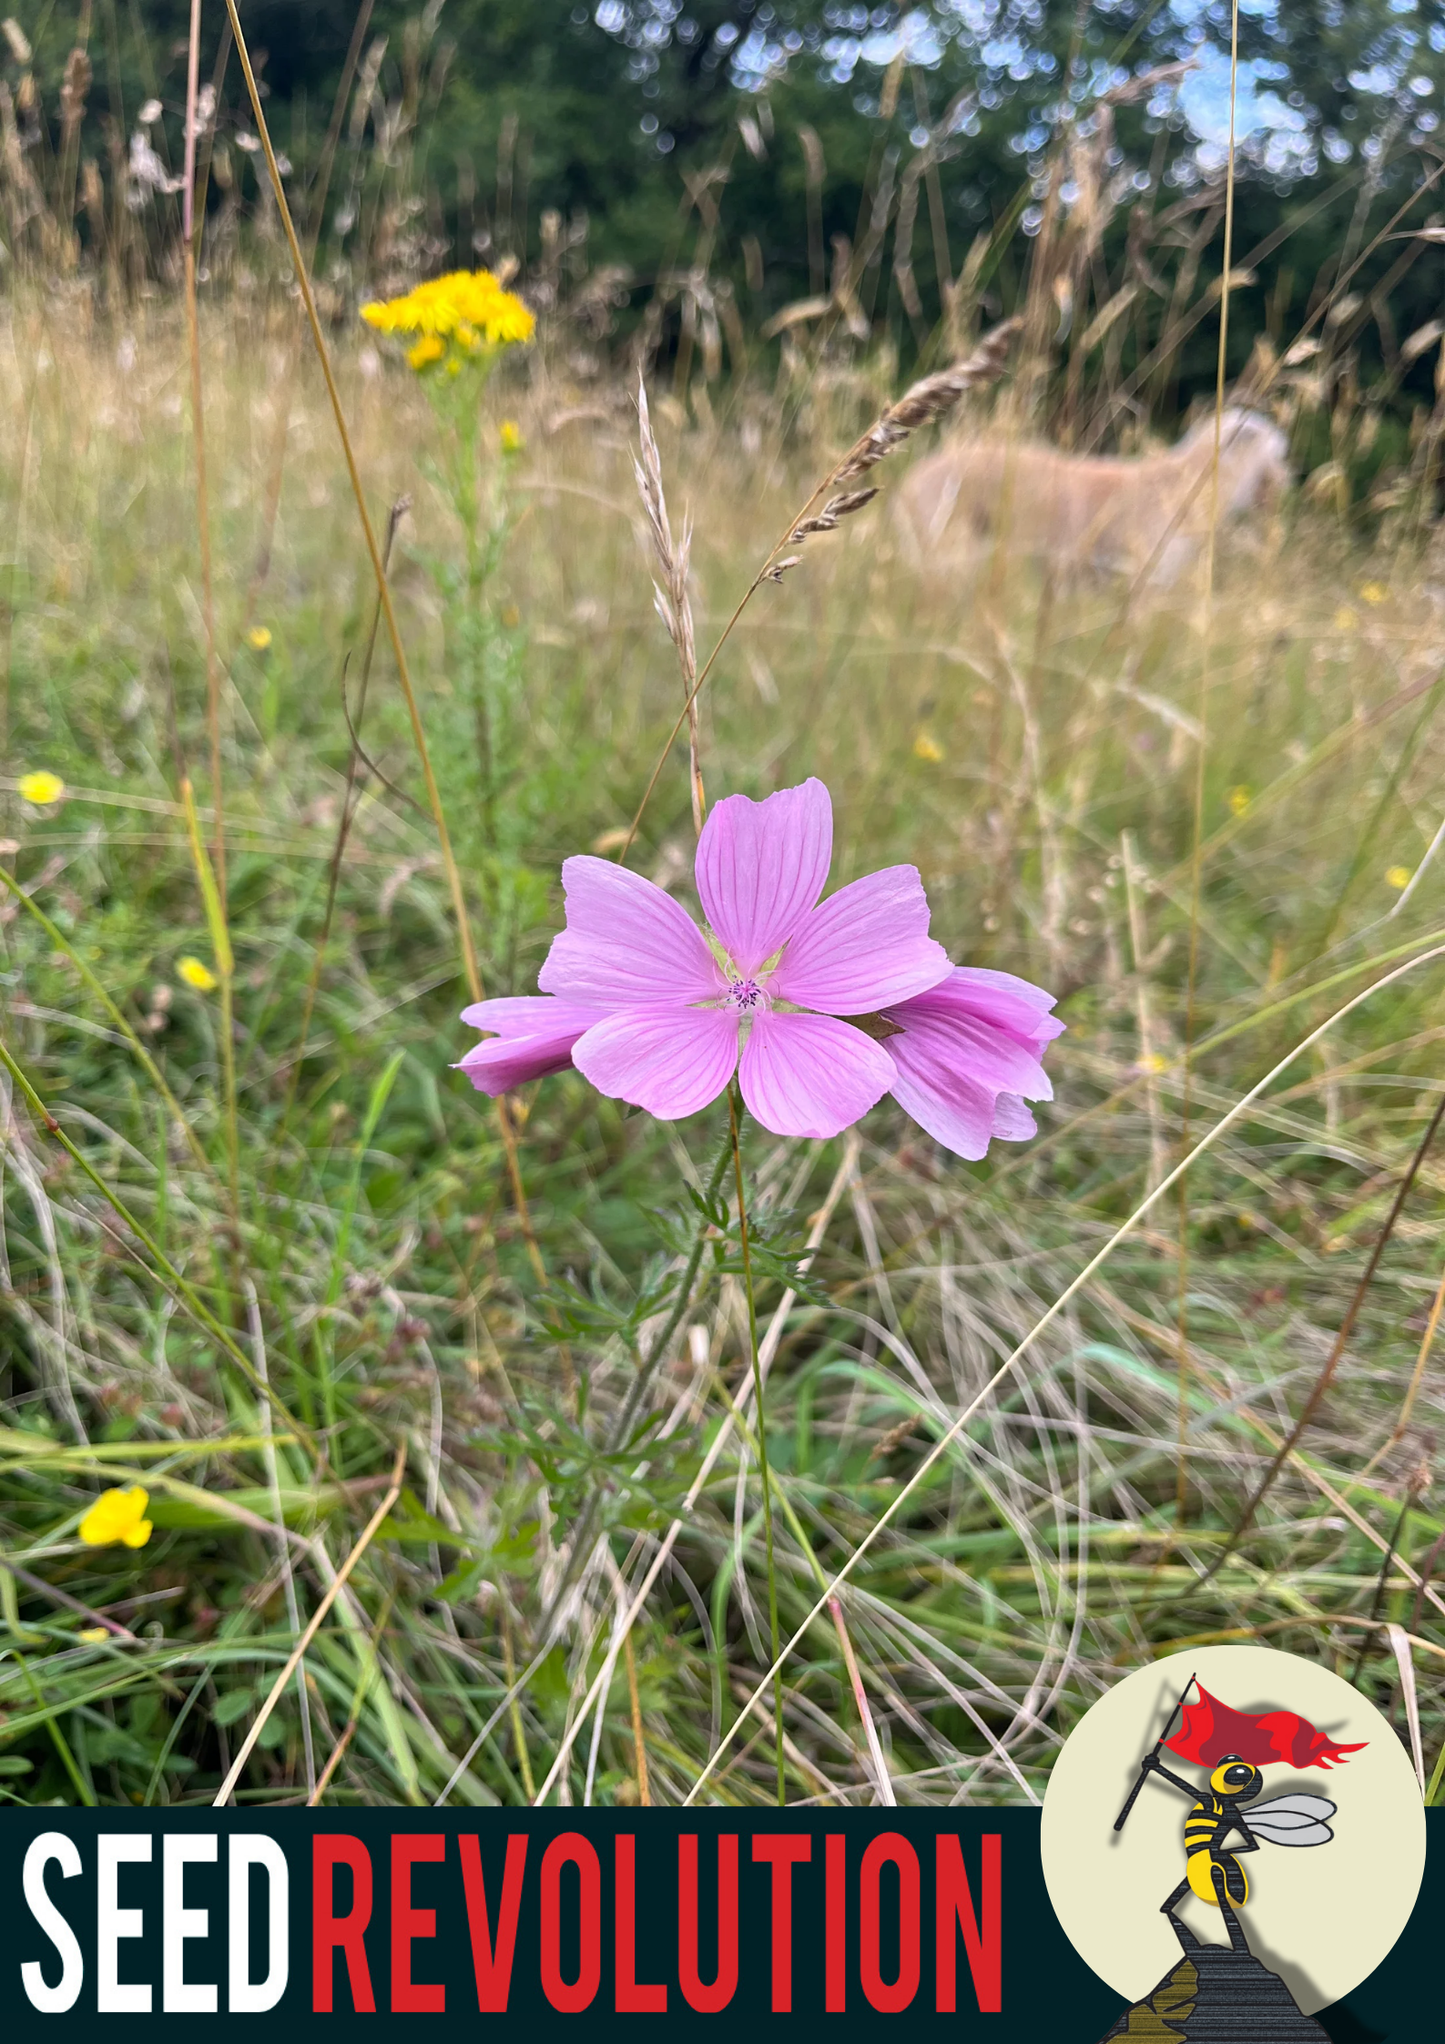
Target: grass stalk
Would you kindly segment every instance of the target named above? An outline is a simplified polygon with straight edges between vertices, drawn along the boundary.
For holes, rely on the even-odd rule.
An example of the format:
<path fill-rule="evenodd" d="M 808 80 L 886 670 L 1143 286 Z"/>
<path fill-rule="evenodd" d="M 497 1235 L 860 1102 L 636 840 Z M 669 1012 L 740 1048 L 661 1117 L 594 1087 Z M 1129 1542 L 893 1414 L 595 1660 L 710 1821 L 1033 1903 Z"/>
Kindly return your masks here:
<path fill-rule="evenodd" d="M 1315 1415 L 1336 1374 L 1354 1326 L 1411 1189 L 1445 1115 L 1445 1090 L 1442 1094 L 1401 1180 L 1386 1219 L 1380 1230 L 1328 1356 L 1308 1394 L 1296 1420 L 1216 1558 L 1198 1580 L 1206 1583 L 1219 1571 L 1254 1524 L 1260 1508 L 1290 1452 L 1294 1450 Z"/>
<path fill-rule="evenodd" d="M 86 1807 L 93 1808 L 97 1806 L 96 1796 L 78 1766 L 72 1748 L 62 1732 L 56 1713 L 50 1711 L 45 1718 L 46 1729 L 64 1768 L 75 1788 L 80 1801 Z M 46 1711 L 45 1697 L 25 1654 L 18 1643 L 11 1648 L 11 1654 L 40 1710 Z"/>
<path fill-rule="evenodd" d="M 729 1087 L 730 1134 L 737 1203 L 744 1294 L 746 1302 L 750 1360 L 755 1402 L 755 1423 L 764 1526 L 771 1655 L 774 1664 L 773 1711 L 778 1805 L 785 1806 L 786 1792 L 779 1621 L 775 1562 L 771 1480 L 768 1461 L 763 1383 L 760 1364 L 755 1297 L 741 1148 L 739 1102 L 736 1085 Z"/>
<path fill-rule="evenodd" d="M 20 1089 L 42 1127 L 81 1170 L 150 1257 L 165 1288 L 218 1343 L 254 1391 L 266 1398 L 276 1416 L 314 1453 L 314 1445 L 308 1430 L 300 1425 L 277 1394 L 259 1378 L 252 1363 L 228 1331 L 173 1264 L 146 1229 L 63 1130 L 4 1041 L 0 1039 L 0 1061 Z M 128 1244 L 122 1243 L 128 1254 L 135 1255 Z"/>
<path fill-rule="evenodd" d="M 1208 712 L 1219 516 L 1219 482 L 1231 287 L 1235 197 L 1239 0 L 1232 0 L 1228 129 L 1223 256 L 1216 365 L 1214 427 L 1200 641 L 1190 868 L 1189 922 L 1184 1029 L 1184 1060 L 1181 1091 L 1181 1155 L 1189 1151 L 1193 1102 L 1193 1067 L 1190 1057 L 1196 1030 L 1206 771 L 1209 737 Z M 1187 1176 L 1180 1176 L 1177 1199 L 1178 1278 L 1176 1300 L 1176 1527 L 1184 1528 L 1188 1498 L 1188 1440 L 1190 1385 L 1188 1294 L 1190 1259 L 1189 1188 Z"/>
<path fill-rule="evenodd" d="M 241 1254 L 239 1159 L 239 1133 L 235 1061 L 233 991 L 235 961 L 220 874 L 214 871 L 202 836 L 190 779 L 182 776 L 180 788 L 190 850 L 202 899 L 220 990 L 220 1051 L 223 1091 L 223 1123 L 227 1164 L 227 1187 L 236 1256 Z"/>
<path fill-rule="evenodd" d="M 451 898 L 464 977 L 473 1003 L 484 997 L 459 866 L 455 856 L 387 573 L 370 513 L 315 300 L 307 263 L 300 247 L 235 0 L 225 1 L 274 195 L 322 373 L 387 628 Z M 545 1290 L 547 1279 L 522 1177 L 516 1133 L 504 1095 L 494 1104 L 515 1208 L 534 1272 Z"/>
<path fill-rule="evenodd" d="M 734 608 L 690 689 L 686 687 L 684 704 L 653 769 L 627 835 L 618 852 L 618 863 L 625 863 L 650 800 L 682 727 L 695 717 L 695 705 L 726 642 L 764 581 L 779 581 L 799 557 L 785 557 L 788 546 L 802 543 L 812 532 L 832 529 L 840 518 L 861 509 L 876 492 L 870 488 L 833 501 L 815 522 L 813 517 L 822 500 L 838 488 L 855 481 L 901 444 L 919 426 L 946 415 L 968 389 L 993 382 L 1001 375 L 1018 323 L 1010 318 L 985 335 L 971 356 L 952 371 L 922 379 L 885 411 L 815 485 L 764 558 Z"/>
<path fill-rule="evenodd" d="M 182 192 L 184 281 L 190 384 L 190 394 L 206 673 L 207 715 L 214 822 L 212 853 L 221 903 L 226 899 L 226 856 L 224 830 L 224 791 L 221 734 L 221 687 L 216 638 L 197 287 L 195 191 L 201 0 L 191 0 L 187 64 L 184 167 Z M 223 1008 L 228 1007 L 229 997 L 223 994 Z"/>
<path fill-rule="evenodd" d="M 211 1806 L 225 1807 L 267 1721 L 332 1607 L 401 1494 L 401 1481 L 407 1449 L 404 1442 L 396 1452 L 389 1488 L 334 1577 L 256 1715 Z"/>
<path fill-rule="evenodd" d="M 331 934 L 343 858 L 356 812 L 355 790 L 361 768 L 360 737 L 381 618 L 379 598 L 374 608 L 363 657 L 355 715 L 347 719 L 353 731 L 333 853 L 328 866 L 326 903 L 304 994 L 296 1045 L 289 1054 L 290 1068 L 276 1144 L 279 1153 L 293 1109 Z M 388 521 L 382 565 L 388 569 L 396 533 L 410 503 L 405 497 L 394 501 Z"/>
<path fill-rule="evenodd" d="M 12 874 L 0 867 L 0 883 L 40 926 L 55 949 L 67 957 L 114 1027 L 124 1036 L 149 1080 L 159 1094 L 179 1132 L 183 1136 L 198 1166 L 215 1182 L 217 1174 L 192 1125 L 165 1078 L 122 1010 L 118 1007 L 79 950 Z"/>
<path fill-rule="evenodd" d="M 651 1807 L 651 1799 L 646 1743 L 631 1630 L 624 1634 L 624 1650 L 629 1696 L 634 1755 L 635 1778 L 639 1805 L 644 1808 Z"/>

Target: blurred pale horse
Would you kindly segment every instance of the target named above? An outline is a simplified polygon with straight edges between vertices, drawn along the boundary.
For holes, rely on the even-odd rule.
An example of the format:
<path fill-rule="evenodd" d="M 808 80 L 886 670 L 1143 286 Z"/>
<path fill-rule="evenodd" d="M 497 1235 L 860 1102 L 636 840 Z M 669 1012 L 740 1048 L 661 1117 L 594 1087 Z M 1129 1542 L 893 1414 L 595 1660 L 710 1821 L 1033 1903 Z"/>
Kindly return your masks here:
<path fill-rule="evenodd" d="M 1133 458 L 1077 455 L 998 434 L 954 441 L 912 467 L 897 496 L 897 515 L 908 549 L 928 578 L 951 583 L 972 576 L 998 547 L 1011 558 L 1030 559 L 1064 578 L 1118 574 L 1164 589 L 1179 581 L 1203 556 L 1215 493 L 1211 475 L 1215 446 L 1215 420 L 1210 414 L 1167 451 Z M 1290 481 L 1286 437 L 1267 416 L 1233 406 L 1220 417 L 1217 502 L 1220 524 L 1273 505 Z"/>

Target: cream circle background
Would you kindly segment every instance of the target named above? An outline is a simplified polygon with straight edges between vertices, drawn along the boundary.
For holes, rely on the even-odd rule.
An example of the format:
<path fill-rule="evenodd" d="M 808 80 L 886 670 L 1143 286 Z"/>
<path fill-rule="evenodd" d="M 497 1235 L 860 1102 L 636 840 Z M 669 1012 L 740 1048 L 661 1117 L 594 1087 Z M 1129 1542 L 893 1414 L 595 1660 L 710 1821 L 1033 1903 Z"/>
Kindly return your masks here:
<path fill-rule="evenodd" d="M 1326 1770 L 1268 1766 L 1261 1801 L 1292 1792 L 1323 1794 L 1339 1805 L 1331 1844 L 1291 1849 L 1265 1843 L 1242 1859 L 1251 1892 L 1241 1918 L 1254 1954 L 1284 1978 L 1306 2015 L 1335 2002 L 1366 1978 L 1388 1953 L 1409 1919 L 1425 1866 L 1425 1821 L 1419 1785 L 1408 1754 L 1380 1712 L 1345 1681 L 1320 1665 L 1271 1649 L 1242 1645 L 1209 1647 L 1163 1659 L 1124 1678 L 1086 1712 L 1053 1765 L 1043 1805 L 1041 1848 L 1046 1885 L 1060 1924 L 1082 1959 L 1129 2003 L 1149 1994 L 1179 1958 L 1179 1943 L 1159 1907 L 1184 1874 L 1183 1824 L 1189 1805 L 1170 1785 L 1148 1780 L 1121 1834 L 1111 1829 L 1147 1753 L 1191 1673 L 1220 1701 L 1243 1713 L 1289 1708 L 1341 1743 L 1368 1742 L 1365 1750 Z M 1203 1942 L 1226 1942 L 1220 1912 L 1191 1896 L 1178 1913 Z M 1203 1769 L 1165 1752 L 1160 1758 L 1183 1778 L 1205 1779 Z"/>

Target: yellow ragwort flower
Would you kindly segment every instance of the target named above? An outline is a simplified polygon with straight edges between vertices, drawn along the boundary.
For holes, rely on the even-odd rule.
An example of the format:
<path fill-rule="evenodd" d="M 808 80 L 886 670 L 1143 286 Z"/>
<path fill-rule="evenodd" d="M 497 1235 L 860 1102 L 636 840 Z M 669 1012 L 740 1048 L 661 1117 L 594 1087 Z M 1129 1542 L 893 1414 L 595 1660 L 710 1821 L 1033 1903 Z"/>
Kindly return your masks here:
<path fill-rule="evenodd" d="M 256 625 L 249 628 L 245 635 L 247 645 L 257 652 L 265 652 L 272 645 L 272 634 L 269 628 L 263 625 Z"/>
<path fill-rule="evenodd" d="M 942 761 L 944 757 L 943 749 L 932 735 L 926 731 L 920 731 L 915 738 L 912 749 L 915 757 L 929 763 L 937 763 Z"/>
<path fill-rule="evenodd" d="M 1388 591 L 1385 585 L 1377 581 L 1369 581 L 1362 585 L 1359 592 L 1361 599 L 1372 606 L 1384 603 L 1388 597 Z"/>
<path fill-rule="evenodd" d="M 124 1488 L 112 1488 L 103 1492 L 80 1522 L 78 1530 L 82 1542 L 92 1546 L 122 1545 L 137 1549 L 147 1544 L 154 1527 L 145 1516 L 148 1500 L 148 1492 L 138 1485 Z"/>
<path fill-rule="evenodd" d="M 198 958 L 188 955 L 178 961 L 177 974 L 189 986 L 202 993 L 213 992 L 220 983 L 214 973 Z"/>
<path fill-rule="evenodd" d="M 1234 817 L 1242 817 L 1248 810 L 1251 800 L 1251 791 L 1246 785 L 1239 785 L 1229 791 L 1228 804 Z"/>
<path fill-rule="evenodd" d="M 1409 883 L 1412 877 L 1411 870 L 1403 865 L 1393 865 L 1385 872 L 1385 878 L 1388 885 L 1397 890 L 1403 890 Z"/>
<path fill-rule="evenodd" d="M 361 308 L 362 319 L 382 333 L 417 337 L 407 357 L 415 369 L 423 369 L 449 352 L 448 369 L 461 358 L 529 340 L 535 328 L 535 317 L 516 295 L 507 291 L 489 270 L 454 272 L 418 285 L 398 298 L 370 302 Z M 446 345 L 422 348 L 422 343 L 435 341 Z"/>
<path fill-rule="evenodd" d="M 407 352 L 407 361 L 414 370 L 420 372 L 443 357 L 446 352 L 446 345 L 440 337 L 434 334 L 424 333 Z"/>
<path fill-rule="evenodd" d="M 18 783 L 18 790 L 23 800 L 36 806 L 46 806 L 62 799 L 66 791 L 64 782 L 58 775 L 47 770 L 39 770 L 22 775 Z"/>
<path fill-rule="evenodd" d="M 500 427 L 500 444 L 504 453 L 514 453 L 522 448 L 522 437 L 520 429 L 515 421 L 505 420 Z"/>

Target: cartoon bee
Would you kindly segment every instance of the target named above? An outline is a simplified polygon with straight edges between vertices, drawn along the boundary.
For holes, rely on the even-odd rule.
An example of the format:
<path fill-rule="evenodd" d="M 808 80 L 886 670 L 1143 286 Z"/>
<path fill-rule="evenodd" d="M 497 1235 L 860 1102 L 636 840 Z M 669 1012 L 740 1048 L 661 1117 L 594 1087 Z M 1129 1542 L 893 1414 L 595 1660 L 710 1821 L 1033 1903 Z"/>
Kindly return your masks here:
<path fill-rule="evenodd" d="M 1290 1847 L 1313 1846 L 1330 1842 L 1334 1838 L 1328 1822 L 1338 1806 L 1322 1796 L 1295 1793 L 1256 1804 L 1245 1817 L 1240 1806 L 1254 1803 L 1265 1783 L 1261 1770 L 1235 1754 L 1227 1754 L 1211 1770 L 1204 1791 L 1163 1766 L 1156 1751 L 1141 1761 L 1141 1773 L 1153 1773 L 1188 1797 L 1192 1806 L 1184 1822 L 1185 1877 L 1160 1907 L 1173 1922 L 1175 1909 L 1191 1891 L 1203 1901 L 1223 1911 L 1232 1944 L 1244 1949 L 1244 1940 L 1234 1915 L 1248 1900 L 1249 1882 L 1237 1855 L 1257 1850 L 1261 1841 Z M 1243 1841 L 1226 1851 L 1233 1836 Z"/>

